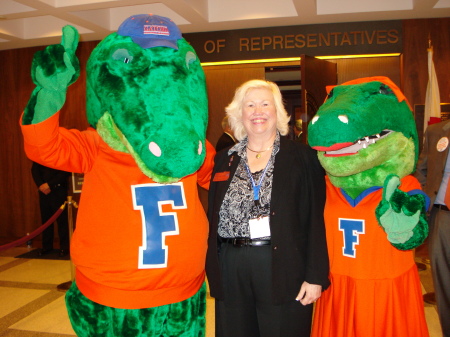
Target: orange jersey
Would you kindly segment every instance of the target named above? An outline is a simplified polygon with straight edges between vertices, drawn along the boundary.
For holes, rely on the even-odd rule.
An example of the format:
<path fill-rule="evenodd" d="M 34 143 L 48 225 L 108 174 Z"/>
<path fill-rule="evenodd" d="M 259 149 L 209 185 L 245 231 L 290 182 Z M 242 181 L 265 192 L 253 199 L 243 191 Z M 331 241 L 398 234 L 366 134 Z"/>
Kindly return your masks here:
<path fill-rule="evenodd" d="M 428 336 L 427 326 L 425 321 L 420 281 L 414 259 L 414 251 L 401 251 L 392 246 L 387 239 L 387 235 L 377 221 L 374 211 L 382 199 L 382 189 L 375 189 L 366 195 L 355 205 L 351 205 L 339 188 L 334 187 L 327 178 L 327 197 L 325 209 L 325 219 L 327 240 L 330 262 L 330 274 L 331 286 L 322 295 L 316 306 L 312 336 L 319 337 L 418 337 Z M 420 185 L 414 177 L 408 176 L 401 180 L 400 189 L 406 192 L 420 189 Z"/>
<path fill-rule="evenodd" d="M 58 114 L 41 123 L 22 126 L 25 142 L 25 149 L 30 159 L 49 166 L 72 172 L 84 172 L 84 178 L 75 231 L 71 243 L 71 255 L 76 268 L 76 283 L 81 292 L 92 301 L 115 308 L 133 309 L 153 307 L 181 301 L 193 296 L 199 289 L 204 281 L 204 267 L 207 244 L 208 226 L 206 215 L 198 196 L 197 184 L 208 188 L 213 164 L 214 148 L 207 143 L 207 156 L 203 165 L 198 171 L 172 184 L 158 184 L 141 172 L 131 155 L 113 150 L 103 141 L 95 130 L 80 131 L 58 128 Z"/>

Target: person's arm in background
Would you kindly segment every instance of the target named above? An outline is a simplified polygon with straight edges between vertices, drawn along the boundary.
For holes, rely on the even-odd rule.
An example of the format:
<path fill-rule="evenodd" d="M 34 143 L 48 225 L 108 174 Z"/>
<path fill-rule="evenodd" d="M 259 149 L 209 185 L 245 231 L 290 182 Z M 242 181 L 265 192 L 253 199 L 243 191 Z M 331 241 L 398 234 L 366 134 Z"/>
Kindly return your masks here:
<path fill-rule="evenodd" d="M 423 148 L 419 157 L 416 169 L 414 176 L 417 178 L 421 185 L 423 190 L 426 183 L 427 178 L 428 164 L 428 131 L 425 131 Z"/>
<path fill-rule="evenodd" d="M 31 171 L 34 183 L 35 183 L 37 187 L 38 187 L 44 183 L 45 183 L 41 174 L 40 167 L 40 165 L 35 162 L 32 163 Z"/>
<path fill-rule="evenodd" d="M 209 186 L 212 172 L 214 165 L 214 159 L 216 152 L 214 148 L 211 143 L 207 140 L 205 141 L 206 145 L 206 155 L 204 163 L 202 165 L 197 172 L 197 180 L 199 185 L 207 190 L 209 189 Z"/>
<path fill-rule="evenodd" d="M 33 162 L 31 170 L 32 176 L 35 183 L 38 188 L 39 191 L 46 195 L 50 193 L 51 189 L 49 185 L 44 179 L 42 175 L 42 169 L 43 167 L 39 164 L 35 162 Z"/>

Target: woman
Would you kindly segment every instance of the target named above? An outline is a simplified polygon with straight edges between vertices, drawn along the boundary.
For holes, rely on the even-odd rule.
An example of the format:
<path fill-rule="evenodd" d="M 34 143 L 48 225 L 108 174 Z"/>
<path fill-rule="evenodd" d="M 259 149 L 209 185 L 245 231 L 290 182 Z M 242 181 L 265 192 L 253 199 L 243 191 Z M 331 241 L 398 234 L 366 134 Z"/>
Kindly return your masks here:
<path fill-rule="evenodd" d="M 274 83 L 261 80 L 250 80 L 237 89 L 233 100 L 226 109 L 234 135 L 239 142 L 228 150 L 217 154 L 209 192 L 209 211 L 210 232 L 206 266 L 211 295 L 216 298 L 216 336 L 231 337 L 270 337 L 309 336 L 310 332 L 313 304 L 329 284 L 328 277 L 329 267 L 323 217 L 325 194 L 324 172 L 319 163 L 315 152 L 309 146 L 281 137 L 287 134 L 289 117 L 284 108 L 280 91 Z"/>

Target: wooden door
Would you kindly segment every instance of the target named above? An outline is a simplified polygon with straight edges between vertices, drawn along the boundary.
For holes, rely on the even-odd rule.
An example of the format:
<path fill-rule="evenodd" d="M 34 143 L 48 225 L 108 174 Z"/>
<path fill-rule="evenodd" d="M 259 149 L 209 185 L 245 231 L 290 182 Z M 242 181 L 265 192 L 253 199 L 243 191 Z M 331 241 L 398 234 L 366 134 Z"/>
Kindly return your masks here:
<path fill-rule="evenodd" d="M 236 89 L 243 83 L 249 80 L 256 79 L 265 79 L 265 70 L 263 64 L 250 64 L 248 65 L 237 65 L 215 66 L 204 67 L 208 92 L 209 108 L 209 118 L 207 132 L 207 139 L 215 146 L 219 138 L 223 132 L 221 125 L 221 121 L 225 115 L 225 108 L 232 100 Z"/>
<path fill-rule="evenodd" d="M 305 134 L 304 140 L 307 141 L 307 126 L 309 122 L 314 116 L 326 97 L 326 85 L 337 85 L 337 67 L 335 63 L 319 59 L 305 55 L 301 55 L 301 60 L 300 64 L 301 70 L 301 106 L 298 112 L 301 115 L 295 118 L 301 118 L 303 122 L 303 131 Z"/>
<path fill-rule="evenodd" d="M 238 65 L 212 66 L 204 67 L 208 93 L 208 97 L 209 117 L 206 138 L 214 147 L 223 132 L 221 125 L 222 120 L 225 115 L 225 108 L 232 100 L 236 89 L 243 83 L 252 79 L 265 79 L 265 69 L 263 64 L 251 64 L 247 65 Z M 206 211 L 207 208 L 207 191 L 199 188 L 199 196 Z"/>

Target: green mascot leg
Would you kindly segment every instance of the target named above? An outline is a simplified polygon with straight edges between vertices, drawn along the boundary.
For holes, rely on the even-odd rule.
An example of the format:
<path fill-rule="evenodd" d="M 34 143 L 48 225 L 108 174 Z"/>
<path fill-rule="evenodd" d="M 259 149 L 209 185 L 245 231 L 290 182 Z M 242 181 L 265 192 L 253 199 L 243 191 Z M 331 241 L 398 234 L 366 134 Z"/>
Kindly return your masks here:
<path fill-rule="evenodd" d="M 205 283 L 196 294 L 184 301 L 153 308 L 137 309 L 120 309 L 109 307 L 93 302 L 84 296 L 74 282 L 66 294 L 66 304 L 73 329 L 78 337 L 135 337 L 139 336 L 146 337 L 171 337 L 175 336 L 186 337 L 205 337 L 206 292 Z"/>

